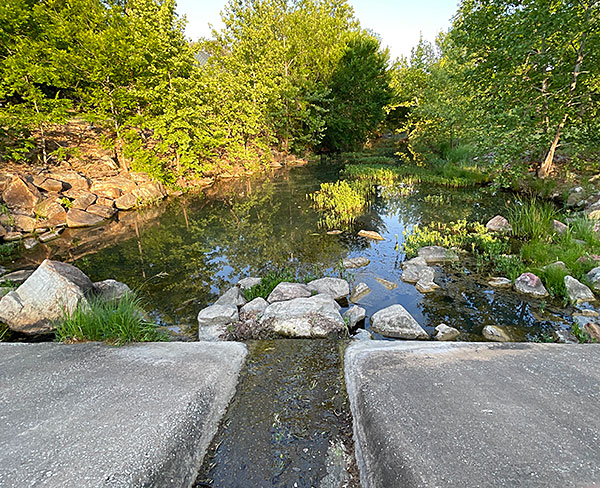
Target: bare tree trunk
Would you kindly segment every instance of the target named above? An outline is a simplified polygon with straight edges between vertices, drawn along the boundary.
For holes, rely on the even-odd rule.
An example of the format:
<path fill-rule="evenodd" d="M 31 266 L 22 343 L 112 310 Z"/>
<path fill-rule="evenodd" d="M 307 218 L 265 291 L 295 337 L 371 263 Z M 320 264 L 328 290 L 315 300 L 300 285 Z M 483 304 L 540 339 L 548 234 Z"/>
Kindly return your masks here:
<path fill-rule="evenodd" d="M 550 147 L 543 164 L 540 167 L 538 171 L 538 177 L 542 178 L 546 178 L 549 174 L 552 168 L 555 152 L 559 142 L 565 124 L 569 114 L 565 114 L 558 127 L 553 140 Z"/>

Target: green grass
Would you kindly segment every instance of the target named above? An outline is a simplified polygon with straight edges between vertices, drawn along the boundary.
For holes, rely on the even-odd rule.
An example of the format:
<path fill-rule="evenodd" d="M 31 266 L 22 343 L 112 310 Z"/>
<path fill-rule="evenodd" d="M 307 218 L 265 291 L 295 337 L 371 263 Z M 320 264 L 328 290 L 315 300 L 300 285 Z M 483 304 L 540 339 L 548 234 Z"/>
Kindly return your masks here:
<path fill-rule="evenodd" d="M 371 190 L 371 186 L 353 182 L 348 183 L 346 180 L 339 180 L 334 183 L 322 183 L 319 190 L 306 196 L 312 200 L 314 207 L 324 212 L 319 226 L 330 228 L 349 225 L 363 212 L 368 205 L 367 196 Z"/>
<path fill-rule="evenodd" d="M 513 229 L 513 235 L 522 238 L 537 240 L 553 234 L 552 229 L 552 222 L 559 217 L 557 209 L 551 203 L 534 198 L 526 201 L 518 201 L 509 208 L 507 217 Z"/>
<path fill-rule="evenodd" d="M 7 337 L 9 333 L 10 329 L 6 326 L 2 324 L 0 324 L 0 342 L 4 342 Z"/>
<path fill-rule="evenodd" d="M 103 341 L 113 344 L 120 345 L 132 342 L 149 342 L 166 340 L 166 335 L 158 331 L 155 324 L 149 323 L 144 317 L 140 301 L 134 294 L 129 294 L 119 300 L 111 301 L 89 300 L 87 305 L 80 305 L 71 313 L 66 313 L 62 320 L 57 323 L 56 332 L 56 339 L 61 342 Z"/>
<path fill-rule="evenodd" d="M 262 278 L 260 283 L 242 292 L 247 301 L 250 301 L 256 298 L 261 297 L 266 299 L 277 285 L 282 282 L 297 282 L 298 280 L 294 272 L 289 269 L 284 269 L 280 270 L 268 271 Z"/>

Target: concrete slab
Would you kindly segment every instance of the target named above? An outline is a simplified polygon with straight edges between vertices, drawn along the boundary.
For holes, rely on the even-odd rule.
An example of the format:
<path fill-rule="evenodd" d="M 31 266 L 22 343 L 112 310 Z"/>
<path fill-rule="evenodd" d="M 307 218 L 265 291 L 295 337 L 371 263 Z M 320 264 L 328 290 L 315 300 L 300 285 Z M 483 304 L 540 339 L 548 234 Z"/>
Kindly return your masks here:
<path fill-rule="evenodd" d="M 235 391 L 239 372 L 246 355 L 246 346 L 236 343 L 201 343 L 150 343 L 117 348 L 94 343 L 71 345 L 51 344 L 0 344 L 0 487 L 176 487 L 191 486 L 220 419 Z"/>
<path fill-rule="evenodd" d="M 452 343 L 414 343 L 377 341 L 350 344 L 345 357 L 345 375 L 353 413 L 357 455 L 363 488 L 388 487 L 576 487 L 600 486 L 600 345 L 587 345 Z"/>

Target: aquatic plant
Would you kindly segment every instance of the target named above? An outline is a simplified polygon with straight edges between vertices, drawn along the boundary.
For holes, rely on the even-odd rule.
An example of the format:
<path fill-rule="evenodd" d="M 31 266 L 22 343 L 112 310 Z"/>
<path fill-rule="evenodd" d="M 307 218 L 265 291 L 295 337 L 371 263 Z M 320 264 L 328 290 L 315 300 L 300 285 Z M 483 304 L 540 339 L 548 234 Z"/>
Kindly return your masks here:
<path fill-rule="evenodd" d="M 508 208 L 508 219 L 512 227 L 512 234 L 518 237 L 537 240 L 552 234 L 552 221 L 558 217 L 558 213 L 555 206 L 546 201 L 539 200 L 535 197 L 527 201 L 520 200 Z"/>
<path fill-rule="evenodd" d="M 120 345 L 132 342 L 149 342 L 166 340 L 166 335 L 157 330 L 156 325 L 147 321 L 141 306 L 141 301 L 135 294 L 131 293 L 118 300 L 105 300 L 93 299 L 76 307 L 72 312 L 65 312 L 64 316 L 56 325 L 56 339 L 61 342 L 103 341 L 113 344 Z"/>
<path fill-rule="evenodd" d="M 353 185 L 344 180 L 340 180 L 333 183 L 322 183 L 319 190 L 307 196 L 314 202 L 314 206 L 324 213 L 321 223 L 321 226 L 333 228 L 341 224 L 350 224 L 361 214 L 367 206 L 367 201 L 366 196 L 371 190 L 369 185 Z"/>

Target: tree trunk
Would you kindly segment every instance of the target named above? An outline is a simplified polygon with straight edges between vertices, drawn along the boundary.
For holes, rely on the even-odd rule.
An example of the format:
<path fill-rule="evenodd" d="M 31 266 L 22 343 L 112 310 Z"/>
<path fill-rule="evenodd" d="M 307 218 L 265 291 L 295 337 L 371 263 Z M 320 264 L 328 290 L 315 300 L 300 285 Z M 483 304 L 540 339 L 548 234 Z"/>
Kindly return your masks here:
<path fill-rule="evenodd" d="M 565 114 L 561 122 L 558 127 L 553 140 L 550 147 L 543 164 L 540 167 L 537 174 L 539 178 L 545 178 L 549 175 L 552 168 L 555 152 L 557 147 L 565 124 L 569 114 Z"/>

